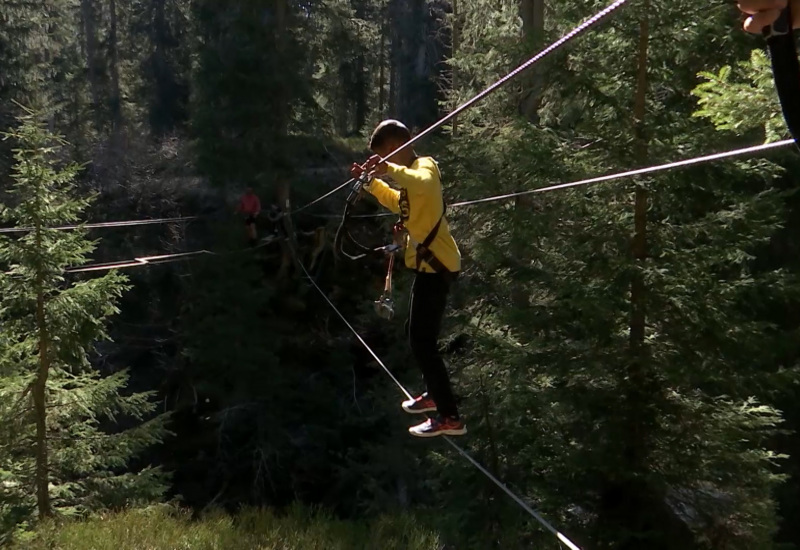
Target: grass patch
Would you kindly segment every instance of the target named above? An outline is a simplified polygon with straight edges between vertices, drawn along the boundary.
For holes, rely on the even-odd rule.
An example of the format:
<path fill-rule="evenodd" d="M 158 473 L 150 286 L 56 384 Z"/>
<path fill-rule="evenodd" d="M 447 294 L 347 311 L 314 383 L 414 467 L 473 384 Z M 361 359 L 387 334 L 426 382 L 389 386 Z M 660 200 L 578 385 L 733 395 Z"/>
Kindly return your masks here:
<path fill-rule="evenodd" d="M 300 507 L 294 507 L 288 513 L 281 515 L 262 509 L 247 509 L 235 516 L 220 513 L 209 515 L 199 520 L 192 520 L 187 513 L 167 506 L 100 516 L 84 520 L 42 524 L 28 540 L 18 542 L 10 547 L 14 550 L 316 550 L 437 550 L 441 547 L 438 535 L 422 527 L 410 516 L 388 516 L 368 522 L 341 521 L 322 513 L 315 513 Z"/>

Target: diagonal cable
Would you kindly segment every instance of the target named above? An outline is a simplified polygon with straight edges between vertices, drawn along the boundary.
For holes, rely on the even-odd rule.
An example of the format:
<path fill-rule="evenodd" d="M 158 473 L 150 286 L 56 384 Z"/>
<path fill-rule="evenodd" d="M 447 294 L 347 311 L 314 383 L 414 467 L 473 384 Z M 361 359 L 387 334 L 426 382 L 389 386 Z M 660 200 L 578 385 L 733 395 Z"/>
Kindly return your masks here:
<path fill-rule="evenodd" d="M 86 229 L 101 228 L 124 227 L 167 223 L 197 219 L 196 215 L 187 217 L 179 217 L 129 220 L 125 220 L 113 222 L 108 222 L 90 223 L 75 225 L 70 225 L 42 228 L 53 230 L 65 230 Z M 35 229 L 32 227 L 23 227 L 21 228 L 16 227 L 12 228 L 0 228 L 0 234 L 7 233 L 12 233 L 29 232 Z"/>
<path fill-rule="evenodd" d="M 693 158 L 629 171 L 620 173 L 586 179 L 574 182 L 560 184 L 529 190 L 459 202 L 449 205 L 449 208 L 454 208 L 477 204 L 501 201 L 530 194 L 540 193 L 575 187 L 655 173 L 744 155 L 794 145 L 794 140 L 784 140 L 776 142 Z"/>
<path fill-rule="evenodd" d="M 398 152 L 412 145 L 458 115 L 482 100 L 503 86 L 523 72 L 553 53 L 583 33 L 603 20 L 625 4 L 629 0 L 617 0 L 593 16 L 587 19 L 562 37 L 529 59 L 524 63 L 485 89 L 415 136 L 409 141 L 387 155 L 381 161 L 388 159 Z M 309 207 L 334 194 L 348 185 L 354 180 L 351 179 L 322 196 L 295 210 L 291 213 L 297 213 Z"/>
<path fill-rule="evenodd" d="M 79 267 L 64 269 L 65 273 L 69 273 L 88 272 L 144 266 L 144 265 L 155 264 L 169 263 L 193 257 L 204 254 L 215 254 L 207 250 L 198 250 L 189 252 L 139 257 L 130 260 L 102 263 Z"/>
<path fill-rule="evenodd" d="M 538 513 L 534 510 L 521 498 L 512 491 L 449 437 L 444 436 L 445 440 L 460 454 L 510 497 L 545 528 L 557 537 L 559 541 L 564 543 L 572 550 L 580 550 L 580 548 L 571 541 L 563 534 L 556 529 Z M 413 397 L 391 372 L 388 368 L 354 328 L 313 279 L 302 263 L 298 262 L 306 277 L 327 303 L 356 337 L 363 346 L 371 355 L 408 399 L 413 399 Z"/>

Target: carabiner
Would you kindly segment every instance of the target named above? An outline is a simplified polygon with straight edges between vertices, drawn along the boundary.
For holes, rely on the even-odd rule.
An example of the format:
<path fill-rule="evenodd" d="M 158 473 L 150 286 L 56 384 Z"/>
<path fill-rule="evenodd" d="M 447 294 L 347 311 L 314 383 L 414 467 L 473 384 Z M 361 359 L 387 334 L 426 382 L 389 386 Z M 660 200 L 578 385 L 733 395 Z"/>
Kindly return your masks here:
<path fill-rule="evenodd" d="M 394 252 L 389 253 L 388 267 L 385 282 L 384 290 L 380 298 L 374 302 L 374 307 L 376 312 L 379 316 L 388 320 L 392 320 L 394 313 L 394 302 L 392 298 L 392 277 L 394 265 Z"/>

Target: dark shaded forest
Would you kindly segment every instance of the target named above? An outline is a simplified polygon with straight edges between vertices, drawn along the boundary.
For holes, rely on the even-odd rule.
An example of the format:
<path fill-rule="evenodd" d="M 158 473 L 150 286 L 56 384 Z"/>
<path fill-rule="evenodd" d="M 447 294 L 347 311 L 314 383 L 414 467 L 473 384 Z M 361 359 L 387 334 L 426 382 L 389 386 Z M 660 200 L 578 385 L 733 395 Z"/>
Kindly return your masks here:
<path fill-rule="evenodd" d="M 396 387 L 317 291 L 319 286 L 403 384 L 417 392 L 424 388 L 403 331 L 411 276 L 396 267 L 396 317 L 380 319 L 372 308 L 384 285 L 384 260 L 350 261 L 334 253 L 334 236 L 345 201 L 345 190 L 292 215 L 269 219 L 269 208 L 291 213 L 349 179 L 349 164 L 366 160 L 369 135 L 380 120 L 397 117 L 417 134 L 609 4 L 594 0 L 255 0 L 233 4 L 202 0 L 0 0 L 0 183 L 0 542 L 15 548 L 162 548 L 152 541 L 130 542 L 124 533 L 160 533 L 163 548 L 389 548 L 419 549 L 558 548 L 558 540 L 444 442 L 411 439 Z M 786 148 L 658 173 L 450 209 L 447 217 L 464 259 L 440 342 L 469 431 L 458 443 L 580 547 L 587 550 L 800 549 L 800 156 Z M 631 0 L 603 22 L 414 145 L 418 152 L 438 159 L 449 204 L 532 189 L 786 139 L 764 39 L 743 33 L 734 2 Z M 372 199 L 357 204 L 359 238 L 376 246 L 390 240 L 392 222 Z M 237 203 L 248 186 L 260 197 L 259 243 L 250 247 Z M 197 251 L 189 256 L 87 272 L 74 269 Z M 71 224 L 178 218 L 159 223 L 54 229 Z"/>

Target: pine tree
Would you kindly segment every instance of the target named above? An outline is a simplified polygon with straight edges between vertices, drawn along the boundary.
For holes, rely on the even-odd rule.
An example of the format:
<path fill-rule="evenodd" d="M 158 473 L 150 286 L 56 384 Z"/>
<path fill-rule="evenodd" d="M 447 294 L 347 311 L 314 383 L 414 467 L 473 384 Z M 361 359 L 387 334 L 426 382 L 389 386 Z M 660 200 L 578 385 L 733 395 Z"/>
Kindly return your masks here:
<path fill-rule="evenodd" d="M 164 476 L 158 468 L 128 469 L 133 459 L 165 437 L 165 416 L 154 416 L 153 392 L 133 393 L 126 390 L 128 374 L 124 371 L 103 375 L 89 362 L 94 344 L 106 338 L 108 319 L 117 312 L 117 301 L 126 288 L 125 277 L 115 272 L 94 279 L 77 280 L 65 274 L 65 268 L 85 263 L 94 246 L 83 229 L 64 232 L 53 227 L 76 223 L 91 200 L 76 196 L 74 179 L 80 166 L 64 163 L 63 142 L 49 133 L 38 116 L 29 112 L 21 117 L 19 127 L 5 136 L 14 150 L 13 186 L 7 203 L 0 210 L 3 222 L 29 230 L 18 237 L 0 238 L 0 324 L 3 328 L 0 340 L 0 414 L 4 446 L 0 447 L 0 467 L 5 487 L 0 495 L 1 517 L 5 528 L 30 518 L 35 506 L 41 519 L 57 512 L 75 513 L 157 499 L 164 491 Z"/>
<path fill-rule="evenodd" d="M 69 27 L 73 5 L 72 0 L 37 0 L 33 2 L 9 0 L 3 2 L 0 18 L 0 94 L 0 128 L 5 129 L 14 124 L 13 100 L 39 108 L 56 105 L 63 100 L 64 84 L 71 69 L 65 65 L 67 45 L 75 38 Z M 0 183 L 4 184 L 11 167 L 11 158 L 7 148 L 0 146 Z"/>
<path fill-rule="evenodd" d="M 796 293 L 796 278 L 761 261 L 770 240 L 782 229 L 786 200 L 769 180 L 776 168 L 755 162 L 709 167 L 644 180 L 543 195 L 518 201 L 513 207 L 488 205 L 454 215 L 473 269 L 459 317 L 474 337 L 475 348 L 462 362 L 460 374 L 477 440 L 476 451 L 505 478 L 536 500 L 557 522 L 571 523 L 579 541 L 596 548 L 675 548 L 690 545 L 733 548 L 768 547 L 778 519 L 772 492 L 781 478 L 770 442 L 782 420 L 774 405 L 774 391 L 794 375 L 779 368 L 790 332 L 775 330 L 765 310 Z M 721 21 L 700 17 L 694 4 L 681 3 L 626 10 L 594 34 L 557 55 L 558 78 L 548 79 L 541 96 L 538 128 L 513 118 L 511 89 L 502 92 L 462 118 L 449 161 L 461 196 L 470 198 L 607 172 L 707 151 L 710 143 L 722 141 L 710 127 L 690 118 L 695 108 L 690 99 L 696 73 L 708 67 L 708 58 L 676 67 L 673 60 L 701 47 Z M 463 20 L 461 51 L 453 61 L 464 81 L 480 88 L 519 62 L 518 27 L 485 19 L 482 1 L 458 3 Z M 487 489 L 467 512 L 491 518 L 491 536 L 510 543 L 530 533 L 496 506 L 493 489 Z M 557 36 L 605 2 L 555 4 L 549 12 L 546 32 Z M 665 33 L 683 18 L 702 24 L 670 38 L 671 49 L 648 49 L 644 65 L 640 56 L 641 20 Z M 645 297 L 646 309 L 631 317 L 631 284 Z M 633 235 L 646 226 L 646 249 Z M 474 90 L 465 85 L 454 93 L 467 95 Z M 450 469 L 447 477 L 473 476 Z M 645 73 L 647 87 L 636 86 Z M 480 55 L 492 45 L 494 55 Z M 634 217 L 634 196 L 640 204 Z"/>

